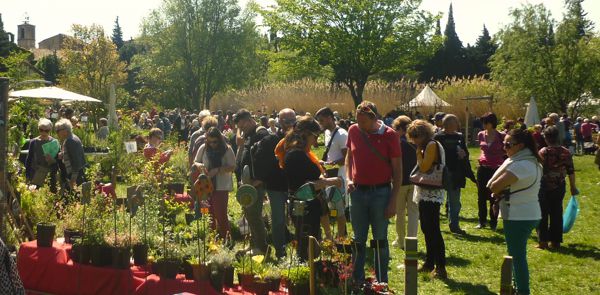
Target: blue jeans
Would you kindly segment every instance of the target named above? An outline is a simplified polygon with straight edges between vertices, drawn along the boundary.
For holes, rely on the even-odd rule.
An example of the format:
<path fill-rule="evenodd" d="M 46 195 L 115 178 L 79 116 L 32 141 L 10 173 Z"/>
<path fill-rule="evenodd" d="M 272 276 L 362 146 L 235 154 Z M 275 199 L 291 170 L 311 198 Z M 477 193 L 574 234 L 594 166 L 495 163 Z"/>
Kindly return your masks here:
<path fill-rule="evenodd" d="M 354 241 L 356 244 L 356 252 L 354 264 L 353 279 L 357 282 L 363 282 L 365 279 L 365 273 L 364 269 L 366 250 L 366 243 L 368 236 L 369 226 L 371 226 L 373 239 L 381 242 L 384 241 L 380 247 L 379 251 L 375 250 L 374 263 L 377 280 L 380 282 L 388 282 L 389 249 L 387 244 L 388 220 L 384 215 L 384 213 L 389 201 L 391 192 L 391 186 L 372 189 L 358 189 L 351 193 L 351 206 L 350 208 L 352 219 L 351 221 L 354 233 Z"/>
<path fill-rule="evenodd" d="M 451 230 L 455 230 L 460 228 L 459 223 L 459 215 L 461 208 L 461 204 L 460 200 L 461 194 L 461 188 L 457 188 L 455 189 L 447 190 L 447 195 L 448 199 L 447 201 L 449 213 L 449 226 Z"/>
<path fill-rule="evenodd" d="M 276 256 L 281 257 L 285 256 L 286 226 L 286 222 L 285 207 L 288 196 L 288 192 L 282 191 L 267 190 L 268 197 L 270 202 L 271 211 L 272 227 L 271 229 L 273 245 L 275 249 Z"/>
<path fill-rule="evenodd" d="M 527 241 L 530 236 L 533 229 L 538 226 L 540 220 L 504 220 L 504 233 L 507 245 L 508 254 L 513 257 L 513 279 L 515 283 L 518 294 L 530 295 L 529 278 L 529 273 L 527 259 Z"/>

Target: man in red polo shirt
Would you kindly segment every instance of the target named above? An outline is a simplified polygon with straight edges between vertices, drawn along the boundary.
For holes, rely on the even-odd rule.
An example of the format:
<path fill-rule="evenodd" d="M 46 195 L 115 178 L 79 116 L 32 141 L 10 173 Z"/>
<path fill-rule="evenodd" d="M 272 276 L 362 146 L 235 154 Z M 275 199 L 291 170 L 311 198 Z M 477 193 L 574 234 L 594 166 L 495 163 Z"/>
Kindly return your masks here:
<path fill-rule="evenodd" d="M 389 250 L 387 236 L 388 219 L 395 216 L 397 190 L 400 188 L 402 178 L 400 142 L 394 130 L 386 126 L 378 117 L 377 109 L 374 103 L 364 100 L 357 108 L 356 115 L 357 123 L 349 128 L 348 133 L 346 162 L 348 191 L 351 195 L 351 206 L 350 210 L 351 220 L 354 232 L 354 241 L 357 247 L 353 276 L 354 282 L 361 285 L 365 279 L 364 265 L 365 261 L 365 249 L 370 225 L 374 241 L 372 245 L 376 247 L 374 261 L 376 276 L 379 282 L 388 282 Z"/>

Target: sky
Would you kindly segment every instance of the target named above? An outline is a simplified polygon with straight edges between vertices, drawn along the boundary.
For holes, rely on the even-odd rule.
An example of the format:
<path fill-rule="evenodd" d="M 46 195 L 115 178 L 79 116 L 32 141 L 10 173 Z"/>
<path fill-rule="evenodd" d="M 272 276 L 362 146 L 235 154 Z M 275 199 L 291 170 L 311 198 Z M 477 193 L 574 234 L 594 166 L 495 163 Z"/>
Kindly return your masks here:
<path fill-rule="evenodd" d="M 70 34 L 71 25 L 75 23 L 86 25 L 94 23 L 102 25 L 107 33 L 111 35 L 115 20 L 118 15 L 125 40 L 139 36 L 141 20 L 153 9 L 159 7 L 163 0 L 0 0 L 0 11 L 4 25 L 4 29 L 16 35 L 17 25 L 23 23 L 25 16 L 29 16 L 29 22 L 36 26 L 36 43 L 60 33 Z M 564 0 L 422 0 L 421 8 L 435 14 L 440 13 L 444 14 L 441 21 L 443 31 L 446 22 L 448 7 L 452 1 L 457 32 L 464 45 L 473 44 L 481 33 L 484 23 L 492 35 L 511 21 L 509 14 L 510 9 L 518 7 L 525 3 L 537 4 L 544 3 L 556 20 L 561 20 L 564 12 Z M 600 0 L 588 0 L 583 3 L 584 8 L 588 13 L 588 18 L 596 23 L 596 31 L 600 30 Z M 255 0 L 262 5 L 274 4 L 274 0 Z M 248 0 L 239 0 L 241 6 L 245 5 Z"/>

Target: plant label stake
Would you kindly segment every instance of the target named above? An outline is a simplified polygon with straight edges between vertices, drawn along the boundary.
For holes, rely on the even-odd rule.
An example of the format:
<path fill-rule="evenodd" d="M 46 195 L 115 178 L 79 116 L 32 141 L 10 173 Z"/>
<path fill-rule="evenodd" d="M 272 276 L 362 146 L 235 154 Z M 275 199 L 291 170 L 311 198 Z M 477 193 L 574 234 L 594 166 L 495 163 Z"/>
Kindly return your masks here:
<path fill-rule="evenodd" d="M 312 236 L 308 236 L 308 249 L 309 261 L 308 261 L 310 269 L 310 278 L 309 283 L 310 291 L 310 295 L 316 295 L 315 268 L 314 262 L 315 256 L 315 252 L 318 251 L 319 246 L 318 242 L 316 238 Z"/>
<path fill-rule="evenodd" d="M 417 268 L 418 261 L 417 254 L 417 237 L 405 237 L 405 258 L 404 262 L 405 266 L 405 295 L 417 295 L 417 277 L 418 279 Z"/>
<path fill-rule="evenodd" d="M 513 260 L 512 256 L 504 256 L 503 262 L 501 268 L 501 283 L 500 294 L 503 295 L 508 295 L 513 294 L 512 289 L 512 268 Z"/>

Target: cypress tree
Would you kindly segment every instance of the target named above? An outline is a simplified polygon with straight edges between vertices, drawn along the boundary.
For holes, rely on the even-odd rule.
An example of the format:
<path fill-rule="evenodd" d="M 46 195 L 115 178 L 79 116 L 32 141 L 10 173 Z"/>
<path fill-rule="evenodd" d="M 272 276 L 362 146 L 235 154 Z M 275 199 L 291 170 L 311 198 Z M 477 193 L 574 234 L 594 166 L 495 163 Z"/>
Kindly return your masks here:
<path fill-rule="evenodd" d="M 4 29 L 4 27 L 2 19 L 2 15 L 0 13 L 0 56 L 3 57 L 7 57 L 9 54 L 12 48 L 13 47 L 8 34 Z"/>
<path fill-rule="evenodd" d="M 122 47 L 124 43 L 123 39 L 123 35 L 122 30 L 119 23 L 119 18 L 117 15 L 115 22 L 115 23 L 113 30 L 112 41 L 116 46 L 118 51 L 121 47 Z"/>

